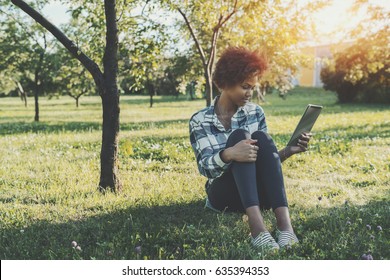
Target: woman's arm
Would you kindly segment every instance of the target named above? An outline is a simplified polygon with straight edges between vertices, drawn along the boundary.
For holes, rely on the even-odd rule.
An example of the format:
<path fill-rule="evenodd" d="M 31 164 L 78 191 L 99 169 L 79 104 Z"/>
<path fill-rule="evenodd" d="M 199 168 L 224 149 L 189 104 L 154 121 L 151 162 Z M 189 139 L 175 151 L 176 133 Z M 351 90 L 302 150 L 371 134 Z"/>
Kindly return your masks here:
<path fill-rule="evenodd" d="M 295 154 L 307 151 L 308 147 L 308 144 L 312 135 L 311 133 L 302 133 L 300 137 L 296 146 L 288 146 L 282 149 L 279 152 L 278 151 L 281 162 L 285 161 L 288 158 Z"/>
<path fill-rule="evenodd" d="M 278 151 L 281 162 L 283 162 L 287 159 L 293 155 L 291 151 L 289 146 L 286 147 Z"/>
<path fill-rule="evenodd" d="M 221 158 L 221 151 L 215 152 L 211 144 L 208 139 L 208 136 L 205 129 L 203 127 L 201 122 L 194 117 L 192 117 L 189 123 L 190 141 L 196 158 L 199 172 L 206 177 L 211 178 L 216 178 L 222 175 L 225 170 L 229 167 L 230 163 L 224 162 Z"/>

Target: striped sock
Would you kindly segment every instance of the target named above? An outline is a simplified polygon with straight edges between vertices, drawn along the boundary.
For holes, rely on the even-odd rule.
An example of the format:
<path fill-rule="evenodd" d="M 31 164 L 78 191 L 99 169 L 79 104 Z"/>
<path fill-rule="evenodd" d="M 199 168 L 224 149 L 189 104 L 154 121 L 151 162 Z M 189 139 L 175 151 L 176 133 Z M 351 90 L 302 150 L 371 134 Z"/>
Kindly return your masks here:
<path fill-rule="evenodd" d="M 256 237 L 255 238 L 251 237 L 251 242 L 253 246 L 259 249 L 279 249 L 279 246 L 271 235 L 267 230 L 266 232 L 262 232 Z"/>
<path fill-rule="evenodd" d="M 278 241 L 280 248 L 283 248 L 289 245 L 291 246 L 292 245 L 296 243 L 299 243 L 299 241 L 297 237 L 293 232 L 287 231 L 280 231 L 278 228 L 276 231 L 276 237 Z"/>

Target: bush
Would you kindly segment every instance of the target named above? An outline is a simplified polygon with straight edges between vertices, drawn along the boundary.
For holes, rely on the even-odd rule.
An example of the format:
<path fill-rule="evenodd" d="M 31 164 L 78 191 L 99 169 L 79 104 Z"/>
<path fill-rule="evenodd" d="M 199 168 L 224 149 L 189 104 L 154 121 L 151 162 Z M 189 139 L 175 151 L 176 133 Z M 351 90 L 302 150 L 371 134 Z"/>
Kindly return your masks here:
<path fill-rule="evenodd" d="M 335 54 L 334 58 L 321 72 L 321 78 L 324 84 L 324 89 L 336 92 L 341 103 L 351 102 L 374 103 L 390 103 L 390 89 L 389 91 L 390 80 L 389 76 L 390 56 L 386 44 L 382 42 L 383 38 L 379 35 L 374 38 L 360 39 L 353 45 L 341 52 Z"/>

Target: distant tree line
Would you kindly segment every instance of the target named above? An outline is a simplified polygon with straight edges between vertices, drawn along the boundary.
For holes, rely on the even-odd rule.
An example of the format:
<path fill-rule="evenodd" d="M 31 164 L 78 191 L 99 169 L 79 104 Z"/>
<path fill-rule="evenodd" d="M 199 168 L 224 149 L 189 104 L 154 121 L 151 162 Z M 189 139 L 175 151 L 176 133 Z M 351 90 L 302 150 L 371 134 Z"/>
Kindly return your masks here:
<path fill-rule="evenodd" d="M 324 84 L 324 89 L 336 92 L 340 103 L 358 102 L 363 103 L 390 103 L 390 51 L 389 47 L 390 43 L 390 27 L 388 23 L 390 16 L 390 11 L 371 4 L 366 0 L 357 0 L 354 9 L 355 11 L 365 9 L 368 18 L 360 23 L 351 33 L 351 38 L 358 38 L 353 44 L 346 49 L 335 54 L 326 67 L 321 72 L 321 78 Z"/>

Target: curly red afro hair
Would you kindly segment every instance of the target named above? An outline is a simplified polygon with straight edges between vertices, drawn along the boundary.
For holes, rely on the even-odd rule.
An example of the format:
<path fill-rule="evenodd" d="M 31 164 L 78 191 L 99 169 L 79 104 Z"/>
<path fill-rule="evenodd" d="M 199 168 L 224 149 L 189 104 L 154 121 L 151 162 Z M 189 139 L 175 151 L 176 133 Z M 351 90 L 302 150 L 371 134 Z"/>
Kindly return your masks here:
<path fill-rule="evenodd" d="M 264 54 L 256 50 L 252 51 L 246 48 L 242 47 L 228 47 L 222 54 L 217 63 L 213 75 L 213 81 L 216 86 L 221 89 L 243 83 L 246 79 L 251 78 L 255 76 L 261 76 L 267 68 L 268 66 L 267 60 Z"/>

